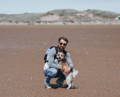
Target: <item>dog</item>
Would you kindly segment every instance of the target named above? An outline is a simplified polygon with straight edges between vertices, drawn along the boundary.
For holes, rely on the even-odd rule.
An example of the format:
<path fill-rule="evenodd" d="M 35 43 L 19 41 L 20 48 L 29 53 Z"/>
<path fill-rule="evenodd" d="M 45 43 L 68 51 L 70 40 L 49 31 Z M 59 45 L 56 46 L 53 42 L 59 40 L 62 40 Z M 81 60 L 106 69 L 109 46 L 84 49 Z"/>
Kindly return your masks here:
<path fill-rule="evenodd" d="M 56 58 L 57 60 L 59 65 L 61 65 L 63 74 L 66 76 L 66 80 L 67 88 L 68 89 L 72 88 L 73 84 L 73 80 L 77 75 L 78 74 L 78 70 L 77 70 L 74 68 L 71 69 L 66 62 L 65 56 L 63 52 L 59 52 L 56 54 Z M 69 73 L 65 71 L 71 71 Z"/>

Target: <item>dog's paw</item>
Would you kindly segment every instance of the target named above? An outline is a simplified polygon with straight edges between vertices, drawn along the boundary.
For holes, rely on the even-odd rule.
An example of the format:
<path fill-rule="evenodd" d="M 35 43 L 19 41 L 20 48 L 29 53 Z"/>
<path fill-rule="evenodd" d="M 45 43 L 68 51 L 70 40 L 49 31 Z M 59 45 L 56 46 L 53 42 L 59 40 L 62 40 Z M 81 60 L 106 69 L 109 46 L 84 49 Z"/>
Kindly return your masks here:
<path fill-rule="evenodd" d="M 69 85 L 68 86 L 66 89 L 72 89 L 72 85 L 71 84 Z"/>

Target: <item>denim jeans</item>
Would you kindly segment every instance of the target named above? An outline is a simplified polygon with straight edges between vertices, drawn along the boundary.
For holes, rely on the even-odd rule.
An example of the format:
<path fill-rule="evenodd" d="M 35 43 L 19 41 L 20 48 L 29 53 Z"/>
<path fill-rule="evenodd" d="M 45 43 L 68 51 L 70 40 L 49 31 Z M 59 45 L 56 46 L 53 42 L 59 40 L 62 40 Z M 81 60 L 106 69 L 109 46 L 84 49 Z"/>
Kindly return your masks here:
<path fill-rule="evenodd" d="M 53 68 L 49 68 L 45 70 L 44 73 L 46 79 L 45 79 L 48 84 L 50 84 L 50 80 L 53 78 L 58 78 L 57 82 L 56 80 L 57 84 L 59 84 L 63 83 L 63 81 L 64 81 L 66 77 L 65 76 L 60 69 Z"/>

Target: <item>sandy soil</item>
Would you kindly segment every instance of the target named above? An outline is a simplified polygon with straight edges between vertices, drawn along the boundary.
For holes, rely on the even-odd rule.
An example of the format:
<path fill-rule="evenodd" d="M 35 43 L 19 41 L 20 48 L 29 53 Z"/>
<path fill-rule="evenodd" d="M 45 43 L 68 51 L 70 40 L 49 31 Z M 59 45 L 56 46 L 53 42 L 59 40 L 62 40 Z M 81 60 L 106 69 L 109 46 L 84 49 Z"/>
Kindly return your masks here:
<path fill-rule="evenodd" d="M 89 26 L 90 25 L 80 25 L 78 26 L 0 26 L 0 97 L 120 97 L 120 40 L 120 25 L 96 25 L 98 26 L 93 25 Z M 75 67 L 79 70 L 79 74 L 74 81 L 74 85 L 76 86 L 76 89 L 67 90 L 62 88 L 48 90 L 43 87 L 43 58 L 45 50 L 52 45 L 57 45 L 57 40 L 59 36 L 67 36 L 70 41 L 66 49 L 71 52 L 72 58 L 74 62 Z"/>

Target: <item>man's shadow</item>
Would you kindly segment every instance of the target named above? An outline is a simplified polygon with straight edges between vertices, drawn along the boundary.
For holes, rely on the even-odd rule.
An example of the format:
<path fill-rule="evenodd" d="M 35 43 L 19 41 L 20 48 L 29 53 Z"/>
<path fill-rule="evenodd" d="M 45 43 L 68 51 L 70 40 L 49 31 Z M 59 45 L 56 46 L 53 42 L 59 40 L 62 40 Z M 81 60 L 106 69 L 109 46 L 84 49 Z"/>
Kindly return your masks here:
<path fill-rule="evenodd" d="M 69 86 L 65 84 L 63 86 L 59 86 L 56 84 L 50 84 L 50 86 L 54 89 L 61 88 L 65 88 L 65 89 Z M 73 86 L 69 89 L 79 89 L 75 86 Z"/>

